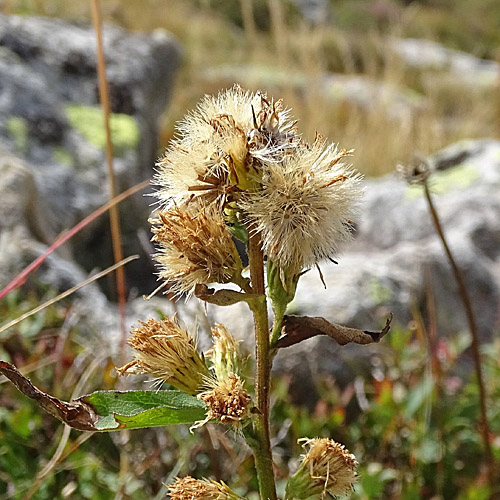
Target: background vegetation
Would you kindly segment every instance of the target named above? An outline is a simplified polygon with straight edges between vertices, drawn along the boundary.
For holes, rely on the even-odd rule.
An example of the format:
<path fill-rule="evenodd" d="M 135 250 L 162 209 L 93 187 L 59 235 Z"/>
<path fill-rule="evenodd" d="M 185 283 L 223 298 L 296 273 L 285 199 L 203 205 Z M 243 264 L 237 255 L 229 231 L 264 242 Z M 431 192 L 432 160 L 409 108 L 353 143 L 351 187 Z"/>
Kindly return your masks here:
<path fill-rule="evenodd" d="M 345 0 L 331 1 L 332 21 L 328 26 L 311 26 L 302 20 L 293 4 L 267 0 L 254 0 L 256 29 L 243 23 L 240 1 L 192 0 L 102 0 L 104 19 L 132 30 L 168 29 L 179 39 L 185 52 L 184 63 L 170 104 L 163 117 L 161 138 L 164 147 L 173 133 L 173 124 L 205 94 L 232 85 L 231 73 L 221 69 L 257 68 L 260 81 L 255 85 L 283 98 L 301 120 L 301 129 L 311 138 L 317 130 L 347 148 L 356 148 L 355 166 L 368 175 L 379 175 L 408 160 L 415 150 L 428 154 L 461 138 L 500 137 L 500 87 L 486 89 L 452 86 L 405 67 L 387 49 L 388 36 L 427 38 L 490 60 L 500 58 L 500 10 L 495 0 L 433 0 L 414 2 Z M 384 348 L 367 375 L 340 389 L 334 380 L 324 380 L 317 389 L 320 397 L 313 407 L 302 406 L 293 400 L 286 377 L 277 381 L 274 388 L 273 431 L 277 466 L 283 479 L 301 451 L 295 440 L 301 436 L 328 436 L 346 444 L 360 461 L 360 483 L 353 498 L 404 500 L 428 499 L 485 500 L 490 497 L 482 464 L 482 447 L 476 424 L 479 414 L 477 386 L 473 380 L 458 378 L 468 335 L 432 343 L 417 310 L 413 322 L 405 329 L 391 332 L 384 341 Z M 223 429 L 211 424 L 192 435 L 185 429 L 150 430 L 89 436 L 75 431 L 69 432 L 10 386 L 0 381 L 0 499 L 144 499 L 163 498 L 166 490 L 162 485 L 177 475 L 209 476 L 226 481 L 242 494 L 255 490 L 252 459 L 244 446 L 234 448 Z M 116 384 L 112 359 L 103 367 L 92 363 L 93 353 L 81 347 L 78 325 L 72 321 L 71 302 L 62 302 L 10 330 L 0 338 L 0 358 L 13 362 L 32 378 L 36 385 L 62 399 Z M 328 100 L 314 84 L 326 71 L 365 76 L 394 86 L 425 103 L 406 128 L 386 115 L 385 102 L 374 102 L 368 110 Z M 89 2 L 69 2 L 62 0 L 4 0 L 3 13 L 38 14 L 89 21 Z M 493 433 L 500 436 L 500 343 L 499 339 L 483 348 L 488 391 L 492 402 L 490 417 Z M 32 279 L 19 292 L 10 294 L 0 305 L 2 323 L 25 312 L 55 293 Z M 496 459 L 500 460 L 500 442 L 493 442 Z"/>
<path fill-rule="evenodd" d="M 165 146 L 173 132 L 173 124 L 204 95 L 232 85 L 238 79 L 253 90 L 261 88 L 278 97 L 282 97 L 301 122 L 301 130 L 310 140 L 316 131 L 349 149 L 356 148 L 355 166 L 364 173 L 376 175 L 392 170 L 396 163 L 406 161 L 417 151 L 427 154 L 458 140 L 482 137 L 500 137 L 500 83 L 492 87 L 454 85 L 450 79 L 432 78 L 432 72 L 411 70 L 397 58 L 387 45 L 391 37 L 432 39 L 448 47 L 468 52 L 480 58 L 500 60 L 500 10 L 496 1 L 438 0 L 415 1 L 379 0 L 330 0 L 331 18 L 329 24 L 313 26 L 303 20 L 294 4 L 288 0 L 253 0 L 255 27 L 242 22 L 241 0 L 102 0 L 103 19 L 131 30 L 149 31 L 164 27 L 178 38 L 184 50 L 184 64 L 162 125 L 162 141 Z M 384 95 L 363 110 L 344 100 L 331 100 L 316 84 L 325 71 L 367 77 L 402 92 L 407 99 L 420 102 L 417 113 L 403 123 L 390 117 Z M 90 2 L 69 2 L 62 0 L 4 0 L 3 12 L 55 16 L 79 21 L 90 20 Z"/>

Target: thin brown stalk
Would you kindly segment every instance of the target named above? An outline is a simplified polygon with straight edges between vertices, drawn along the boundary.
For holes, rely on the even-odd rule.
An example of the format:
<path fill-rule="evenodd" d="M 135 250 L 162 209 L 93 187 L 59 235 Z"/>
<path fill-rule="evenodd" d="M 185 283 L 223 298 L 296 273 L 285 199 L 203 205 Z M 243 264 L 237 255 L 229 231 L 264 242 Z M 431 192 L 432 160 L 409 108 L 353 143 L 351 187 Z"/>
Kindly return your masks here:
<path fill-rule="evenodd" d="M 270 375 L 271 367 L 269 327 L 265 290 L 263 253 L 259 235 L 254 234 L 249 237 L 248 251 L 249 255 L 250 274 L 253 293 L 263 298 L 251 306 L 254 315 L 256 342 L 256 363 L 255 390 L 257 411 L 255 417 L 255 434 L 257 443 L 254 449 L 255 462 L 259 484 L 261 498 L 268 500 L 277 500 L 270 439 L 269 411 L 270 389 Z"/>
<path fill-rule="evenodd" d="M 92 10 L 92 17 L 96 35 L 97 49 L 97 64 L 100 100 L 103 109 L 106 140 L 106 155 L 108 171 L 109 193 L 110 199 L 115 197 L 117 191 L 113 167 L 113 147 L 111 138 L 110 117 L 111 112 L 108 85 L 106 74 L 106 65 L 103 46 L 102 31 L 102 22 L 101 18 L 99 0 L 92 0 L 91 4 Z M 120 324 L 122 336 L 121 343 L 121 355 L 124 356 L 127 335 L 126 322 L 126 297 L 125 276 L 123 268 L 119 267 L 116 273 L 116 278 L 117 290 L 120 313 Z M 121 243 L 121 236 L 119 216 L 117 206 L 110 207 L 110 221 L 113 251 L 115 263 L 123 260 L 123 253 Z"/>
<path fill-rule="evenodd" d="M 281 0 L 268 0 L 269 11 L 271 22 L 271 27 L 276 53 L 277 60 L 283 63 L 287 60 L 286 39 L 286 25 L 284 19 L 282 4 Z"/>
<path fill-rule="evenodd" d="M 240 6 L 242 15 L 243 25 L 244 30 L 247 41 L 248 49 L 253 53 L 256 47 L 257 36 L 257 32 L 255 22 L 253 6 L 253 0 L 240 0 Z"/>
<path fill-rule="evenodd" d="M 481 420 L 480 430 L 482 438 L 486 456 L 489 483 L 492 489 L 497 488 L 497 479 L 495 476 L 495 465 L 489 438 L 490 434 L 490 430 L 487 415 L 486 400 L 487 398 L 481 362 L 479 334 L 477 328 L 475 317 L 470 298 L 461 269 L 458 266 L 445 237 L 442 226 L 431 196 L 427 181 L 423 181 L 424 189 L 426 198 L 434 225 L 441 241 L 450 264 L 459 289 L 459 293 L 463 303 L 471 336 L 471 344 L 475 366 L 476 375 L 478 383 Z"/>

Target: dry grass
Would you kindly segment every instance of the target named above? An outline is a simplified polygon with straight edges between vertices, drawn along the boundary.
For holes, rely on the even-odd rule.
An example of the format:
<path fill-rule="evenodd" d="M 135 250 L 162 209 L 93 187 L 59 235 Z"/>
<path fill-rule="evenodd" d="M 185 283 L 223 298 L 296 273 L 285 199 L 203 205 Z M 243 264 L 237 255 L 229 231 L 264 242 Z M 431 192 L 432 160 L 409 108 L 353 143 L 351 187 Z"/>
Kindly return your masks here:
<path fill-rule="evenodd" d="M 184 62 L 169 109 L 164 114 L 161 137 L 163 147 L 171 137 L 174 123 L 206 93 L 212 93 L 237 81 L 253 90 L 260 88 L 277 97 L 282 97 L 300 120 L 300 130 L 309 139 L 318 132 L 344 147 L 356 149 L 353 161 L 358 169 L 368 175 L 378 175 L 393 170 L 397 162 L 405 162 L 417 151 L 428 154 L 457 140 L 484 137 L 500 137 L 498 122 L 500 94 L 498 89 L 480 90 L 457 86 L 436 75 L 419 73 L 410 70 L 394 57 L 386 44 L 388 36 L 417 36 L 443 39 L 457 45 L 450 33 L 451 28 L 462 29 L 459 19 L 446 17 L 446 12 L 431 5 L 406 7 L 396 2 L 381 3 L 377 10 L 365 2 L 357 2 L 359 14 L 351 29 L 307 26 L 296 17 L 287 16 L 281 1 L 267 0 L 271 16 L 269 32 L 246 32 L 233 24 L 222 14 L 207 7 L 212 2 L 189 0 L 125 0 L 103 0 L 103 18 L 132 30 L 150 31 L 157 28 L 166 28 L 180 40 L 185 52 Z M 368 107 L 353 103 L 353 99 L 329 98 L 320 83 L 326 70 L 376 81 L 401 92 L 405 101 L 420 103 L 410 106 L 395 118 L 390 93 L 373 98 Z M 3 12 L 27 12 L 74 19 L 90 19 L 89 2 L 68 2 L 60 0 L 8 0 Z M 338 9 L 338 25 L 349 23 L 350 12 Z M 479 41 L 475 46 L 482 56 L 485 51 Z M 483 0 L 481 8 L 487 11 L 490 2 Z M 489 40 L 491 30 L 484 29 L 484 38 Z M 264 0 L 254 0 L 254 4 L 262 5 Z M 240 9 L 240 2 L 234 0 L 235 8 Z M 366 25 L 366 31 L 360 32 L 358 27 Z"/>

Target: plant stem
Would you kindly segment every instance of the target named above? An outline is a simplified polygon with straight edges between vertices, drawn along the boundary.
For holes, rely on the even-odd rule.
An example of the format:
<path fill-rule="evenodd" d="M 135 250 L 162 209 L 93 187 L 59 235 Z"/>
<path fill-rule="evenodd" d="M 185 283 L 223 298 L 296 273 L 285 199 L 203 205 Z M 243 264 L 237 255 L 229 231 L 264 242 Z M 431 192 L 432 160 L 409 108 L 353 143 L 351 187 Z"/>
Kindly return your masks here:
<path fill-rule="evenodd" d="M 274 311 L 274 317 L 273 328 L 271 336 L 271 347 L 273 349 L 281 334 L 283 321 L 283 318 L 288 304 L 281 304 L 275 306 Z"/>
<path fill-rule="evenodd" d="M 472 305 L 461 269 L 457 265 L 450 248 L 447 243 L 438 215 L 433 203 L 427 182 L 423 182 L 425 193 L 435 228 L 440 238 L 453 271 L 459 290 L 460 295 L 464 306 L 469 327 L 471 334 L 471 344 L 475 365 L 476 375 L 478 380 L 479 398 L 481 417 L 481 424 L 480 428 L 487 461 L 489 483 L 492 489 L 496 488 L 497 482 L 495 475 L 495 465 L 490 443 L 489 439 L 490 431 L 487 417 L 486 402 L 486 393 L 481 364 L 480 347 L 479 337 Z"/>
<path fill-rule="evenodd" d="M 261 300 L 256 301 L 251 305 L 254 316 L 256 341 L 256 365 L 255 388 L 257 413 L 254 418 L 254 428 L 256 441 L 253 447 L 261 500 L 277 500 L 270 440 L 269 415 L 269 397 L 271 365 L 269 343 L 269 330 L 268 317 L 264 278 L 264 262 L 259 235 L 253 235 L 249 237 L 248 250 L 250 273 L 253 293 L 261 296 Z"/>
<path fill-rule="evenodd" d="M 102 23 L 99 0 L 92 0 L 91 5 L 92 17 L 96 35 L 97 49 L 97 64 L 99 95 L 103 111 L 106 142 L 106 156 L 109 187 L 109 195 L 110 199 L 114 198 L 117 192 L 115 176 L 113 165 L 113 148 L 110 122 L 111 108 L 108 83 L 106 73 L 106 65 L 104 53 L 104 48 L 102 32 Z M 127 335 L 126 318 L 126 288 L 125 275 L 123 267 L 118 267 L 116 274 L 116 283 L 120 315 L 120 328 L 121 332 L 120 355 L 120 361 L 124 362 Z M 113 253 L 115 264 L 123 260 L 123 252 L 121 238 L 120 218 L 117 205 L 112 205 L 109 210 Z"/>

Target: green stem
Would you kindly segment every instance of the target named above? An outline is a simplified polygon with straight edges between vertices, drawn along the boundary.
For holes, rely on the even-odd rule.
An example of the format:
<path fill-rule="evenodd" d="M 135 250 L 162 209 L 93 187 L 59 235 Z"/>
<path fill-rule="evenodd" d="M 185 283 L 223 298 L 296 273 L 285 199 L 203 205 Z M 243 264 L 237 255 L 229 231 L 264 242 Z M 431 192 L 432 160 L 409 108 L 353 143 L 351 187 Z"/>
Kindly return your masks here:
<path fill-rule="evenodd" d="M 269 342 L 269 327 L 264 278 L 264 262 L 259 235 L 253 235 L 249 237 L 248 252 L 253 293 L 260 296 L 259 299 L 249 304 L 254 315 L 256 342 L 256 363 L 255 392 L 257 412 L 254 417 L 254 430 L 256 441 L 250 444 L 253 449 L 258 480 L 261 500 L 277 500 L 270 440 L 269 411 L 269 397 L 271 364 Z"/>
<path fill-rule="evenodd" d="M 274 311 L 274 319 L 270 345 L 272 349 L 278 340 L 281 334 L 283 319 L 287 306 L 286 302 L 285 304 L 275 304 Z"/>
<path fill-rule="evenodd" d="M 268 294 L 272 304 L 274 315 L 274 319 L 270 345 L 273 350 L 281 334 L 281 330 L 284 316 L 288 305 L 293 299 L 295 295 L 300 273 L 290 273 L 288 269 L 283 270 L 269 259 L 266 266 L 267 273 Z M 275 352 L 271 355 L 274 356 Z"/>

